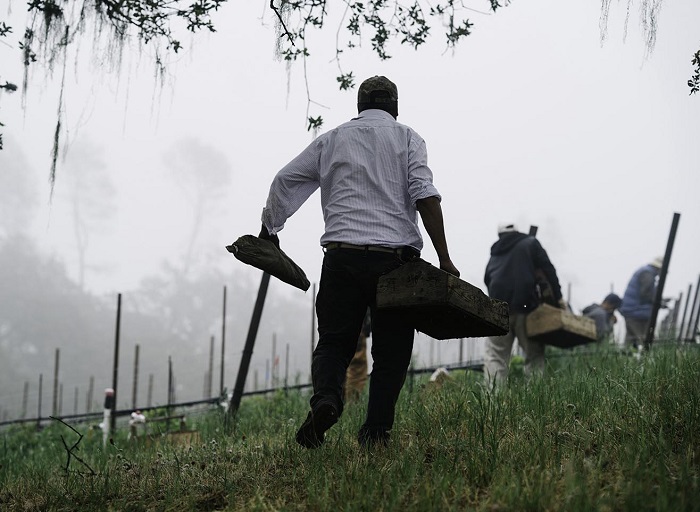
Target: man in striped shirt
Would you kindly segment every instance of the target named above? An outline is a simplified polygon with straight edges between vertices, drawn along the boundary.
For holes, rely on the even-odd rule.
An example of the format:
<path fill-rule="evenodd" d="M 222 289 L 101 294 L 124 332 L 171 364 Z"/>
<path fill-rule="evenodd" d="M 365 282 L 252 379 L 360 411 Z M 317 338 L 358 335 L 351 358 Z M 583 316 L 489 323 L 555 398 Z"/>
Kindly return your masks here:
<path fill-rule="evenodd" d="M 434 186 L 424 140 L 409 127 L 398 123 L 398 94 L 396 86 L 384 76 L 376 76 L 363 81 L 358 91 L 358 116 L 317 138 L 274 177 L 262 216 L 261 237 L 279 244 L 277 233 L 316 189 L 320 188 L 325 230 L 320 240 L 325 252 L 316 306 L 319 340 L 312 359 L 313 395 L 310 400 L 311 410 L 296 435 L 296 441 L 308 449 L 323 444 L 325 432 L 337 422 L 343 410 L 342 389 L 347 367 L 353 357 L 367 307 L 371 309 L 373 339 L 372 348 L 373 363 L 366 420 L 357 435 L 361 446 L 387 443 L 393 425 L 395 407 L 411 359 L 414 331 L 405 319 L 389 311 L 376 309 L 376 290 L 379 277 L 420 255 L 423 243 L 417 220 L 418 213 L 438 255 L 440 268 L 456 276 L 460 273 L 451 261 L 445 237 L 440 195 Z"/>

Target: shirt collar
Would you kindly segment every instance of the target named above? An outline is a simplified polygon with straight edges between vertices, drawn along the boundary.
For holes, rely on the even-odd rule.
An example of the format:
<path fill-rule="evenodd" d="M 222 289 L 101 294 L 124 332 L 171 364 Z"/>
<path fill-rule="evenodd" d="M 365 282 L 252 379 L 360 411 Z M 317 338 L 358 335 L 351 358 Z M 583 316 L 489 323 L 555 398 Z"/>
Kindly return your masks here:
<path fill-rule="evenodd" d="M 366 109 L 358 114 L 357 119 L 364 119 L 366 118 L 379 119 L 396 120 L 392 115 L 385 111 L 380 109 Z"/>

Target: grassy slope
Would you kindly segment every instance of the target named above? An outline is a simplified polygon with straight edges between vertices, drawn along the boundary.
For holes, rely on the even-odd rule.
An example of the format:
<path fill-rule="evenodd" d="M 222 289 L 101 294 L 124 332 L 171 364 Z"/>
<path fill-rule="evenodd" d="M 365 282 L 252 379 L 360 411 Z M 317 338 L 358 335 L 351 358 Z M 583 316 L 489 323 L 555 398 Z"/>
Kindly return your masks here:
<path fill-rule="evenodd" d="M 215 413 L 199 421 L 202 441 L 189 449 L 163 444 L 154 448 L 134 447 L 121 437 L 103 451 L 98 438 L 83 438 L 78 454 L 98 473 L 94 476 L 78 475 L 81 465 L 73 459 L 68 475 L 63 470 L 67 457 L 59 436 L 71 444 L 77 436 L 59 423 L 39 434 L 20 431 L 7 432 L 0 456 L 0 510 L 466 510 L 669 510 L 700 510 L 700 352 L 693 347 L 678 350 L 660 347 L 641 361 L 604 351 L 594 356 L 552 358 L 546 378 L 526 382 L 516 376 L 509 386 L 494 394 L 482 391 L 476 373 L 457 374 L 440 389 L 418 382 L 404 387 L 390 447 L 369 452 L 359 449 L 354 437 L 363 417 L 363 405 L 350 406 L 337 425 L 328 432 L 326 445 L 310 452 L 297 447 L 292 438 L 306 411 L 307 397 L 293 394 L 244 401 L 238 422 L 230 434 L 225 434 L 221 418 Z"/>

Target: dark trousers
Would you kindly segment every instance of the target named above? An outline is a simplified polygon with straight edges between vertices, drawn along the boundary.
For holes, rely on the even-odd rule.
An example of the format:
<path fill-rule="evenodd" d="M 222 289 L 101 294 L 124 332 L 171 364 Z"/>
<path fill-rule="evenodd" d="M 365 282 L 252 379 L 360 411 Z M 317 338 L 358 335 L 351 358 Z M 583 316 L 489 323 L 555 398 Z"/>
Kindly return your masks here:
<path fill-rule="evenodd" d="M 367 307 L 371 309 L 373 366 L 370 378 L 368 408 L 364 429 L 381 432 L 390 430 L 393 425 L 396 402 L 404 382 L 412 354 L 414 331 L 402 316 L 395 313 L 376 309 L 376 293 L 378 278 L 403 264 L 406 260 L 394 254 L 350 249 L 335 249 L 325 252 L 319 290 L 316 300 L 319 340 L 313 354 L 312 367 L 312 377 L 314 392 L 310 402 L 312 410 L 316 410 L 321 404 L 330 403 L 342 414 L 343 406 L 342 390 L 347 368 L 354 355 Z"/>

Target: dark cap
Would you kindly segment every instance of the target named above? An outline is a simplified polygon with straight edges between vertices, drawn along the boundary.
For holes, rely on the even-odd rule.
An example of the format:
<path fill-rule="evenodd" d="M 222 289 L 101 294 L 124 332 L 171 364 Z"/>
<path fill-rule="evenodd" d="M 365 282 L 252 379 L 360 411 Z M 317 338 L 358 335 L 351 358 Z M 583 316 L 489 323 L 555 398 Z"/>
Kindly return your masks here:
<path fill-rule="evenodd" d="M 610 293 L 605 297 L 604 302 L 606 302 L 615 308 L 619 308 L 622 304 L 622 300 L 618 295 L 614 293 Z"/>
<path fill-rule="evenodd" d="M 398 91 L 396 85 L 387 78 L 383 76 L 375 76 L 367 79 L 359 86 L 357 104 L 366 104 L 381 103 L 385 104 L 398 101 Z"/>

